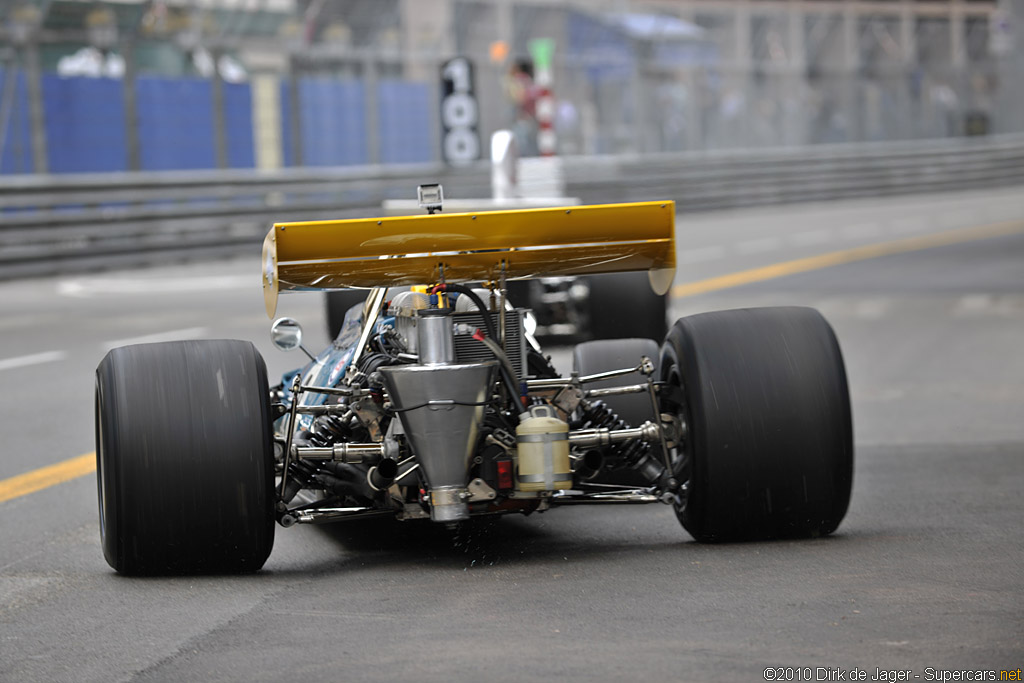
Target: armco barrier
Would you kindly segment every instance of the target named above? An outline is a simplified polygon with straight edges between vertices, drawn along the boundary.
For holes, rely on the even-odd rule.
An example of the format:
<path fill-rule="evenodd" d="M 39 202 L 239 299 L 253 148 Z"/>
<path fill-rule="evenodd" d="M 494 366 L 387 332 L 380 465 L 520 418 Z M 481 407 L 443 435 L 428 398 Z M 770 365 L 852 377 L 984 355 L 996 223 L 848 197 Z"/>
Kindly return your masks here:
<path fill-rule="evenodd" d="M 460 168 L 447 168 L 436 164 L 288 169 L 269 173 L 247 170 L 5 176 L 0 183 L 0 278 L 32 276 L 249 252 L 255 255 L 270 224 L 275 221 L 364 216 L 378 213 L 382 200 L 414 197 L 416 184 L 442 181 L 447 198 L 489 197 L 490 171 L 486 163 Z M 879 144 L 819 146 L 809 148 L 632 157 L 569 157 L 562 159 L 568 195 L 593 203 L 673 198 L 682 213 L 775 203 L 824 200 L 1024 184 L 1024 135 L 989 138 Z"/>
<path fill-rule="evenodd" d="M 714 210 L 766 204 L 840 199 L 1001 186 L 1024 183 L 1024 135 L 984 138 L 963 138 L 935 141 L 838 145 L 746 151 L 638 157 L 616 157 L 599 164 L 581 159 L 566 160 L 567 194 L 580 197 L 586 204 L 612 196 L 618 202 L 672 197 L 683 212 Z"/>

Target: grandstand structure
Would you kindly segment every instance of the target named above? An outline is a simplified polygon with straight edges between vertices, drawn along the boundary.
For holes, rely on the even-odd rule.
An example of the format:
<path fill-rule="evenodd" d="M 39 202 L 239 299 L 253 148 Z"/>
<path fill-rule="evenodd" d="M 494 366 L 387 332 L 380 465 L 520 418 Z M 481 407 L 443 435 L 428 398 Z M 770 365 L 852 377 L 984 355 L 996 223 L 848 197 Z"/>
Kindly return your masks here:
<path fill-rule="evenodd" d="M 516 110 L 508 89 L 509 64 L 527 56 L 538 38 L 553 42 L 554 121 L 560 154 L 634 154 L 950 137 L 1024 131 L 1024 35 L 1024 0 L 121 0 L 105 2 L 70 0 L 6 0 L 0 4 L 0 173 L 50 173 L 414 163 L 441 159 L 439 72 L 443 61 L 460 54 L 473 62 L 481 139 L 515 122 Z"/>

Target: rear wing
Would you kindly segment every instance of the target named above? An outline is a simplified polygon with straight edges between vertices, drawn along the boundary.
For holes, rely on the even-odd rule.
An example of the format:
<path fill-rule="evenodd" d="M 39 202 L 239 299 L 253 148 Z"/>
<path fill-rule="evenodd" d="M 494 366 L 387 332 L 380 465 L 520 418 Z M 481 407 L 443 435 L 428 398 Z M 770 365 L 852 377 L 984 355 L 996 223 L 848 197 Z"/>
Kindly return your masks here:
<path fill-rule="evenodd" d="M 292 290 L 325 290 L 352 287 L 398 286 L 447 282 L 497 281 L 502 275 L 509 279 L 647 270 L 655 293 L 667 293 L 675 274 L 674 201 L 586 206 L 289 223 L 276 223 L 263 241 L 263 290 L 268 316 L 275 315 L 278 292 Z"/>

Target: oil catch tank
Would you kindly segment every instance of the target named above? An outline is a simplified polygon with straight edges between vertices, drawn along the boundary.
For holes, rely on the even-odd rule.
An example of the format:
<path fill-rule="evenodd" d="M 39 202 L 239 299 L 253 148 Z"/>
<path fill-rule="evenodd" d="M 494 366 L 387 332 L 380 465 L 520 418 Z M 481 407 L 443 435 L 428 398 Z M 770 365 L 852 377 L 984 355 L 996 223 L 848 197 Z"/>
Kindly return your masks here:
<path fill-rule="evenodd" d="M 516 485 L 517 489 L 523 491 L 549 491 L 572 488 L 572 475 L 569 458 L 568 423 L 556 417 L 555 409 L 546 405 L 535 405 L 522 415 L 516 433 L 518 463 Z"/>

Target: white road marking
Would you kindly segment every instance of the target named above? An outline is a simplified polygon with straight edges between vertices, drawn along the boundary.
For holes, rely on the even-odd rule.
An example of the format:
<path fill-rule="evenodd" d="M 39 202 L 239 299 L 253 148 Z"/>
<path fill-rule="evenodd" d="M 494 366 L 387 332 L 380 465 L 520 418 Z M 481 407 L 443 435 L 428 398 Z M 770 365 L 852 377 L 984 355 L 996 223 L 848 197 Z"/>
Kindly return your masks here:
<path fill-rule="evenodd" d="M 984 313 L 993 308 L 994 302 L 994 298 L 992 294 L 976 294 L 961 296 L 955 305 L 953 311 L 953 315 L 967 315 L 980 313 Z"/>
<path fill-rule="evenodd" d="M 886 298 L 869 298 L 858 301 L 855 308 L 855 315 L 859 318 L 864 319 L 875 320 L 883 318 L 888 312 L 890 308 L 890 301 Z"/>
<path fill-rule="evenodd" d="M 850 240 L 855 240 L 877 236 L 882 232 L 881 227 L 878 223 L 870 222 L 845 226 L 840 229 L 841 236 L 845 239 Z"/>
<path fill-rule="evenodd" d="M 817 309 L 826 317 L 863 319 L 868 320 L 879 320 L 893 313 L 893 301 L 887 297 L 830 297 L 815 301 L 813 307 Z"/>
<path fill-rule="evenodd" d="M 749 240 L 738 243 L 736 247 L 740 254 L 744 254 L 757 253 L 777 249 L 782 246 L 782 240 L 778 237 L 768 237 L 753 240 Z"/>
<path fill-rule="evenodd" d="M 702 248 L 682 250 L 678 255 L 678 263 L 689 264 L 706 261 L 716 260 L 724 257 L 726 253 L 726 249 L 721 246 L 711 246 Z"/>
<path fill-rule="evenodd" d="M 983 315 L 990 316 L 1017 318 L 1024 317 L 1024 296 L 984 294 L 973 294 L 961 296 L 952 307 L 951 314 L 955 317 L 966 317 Z"/>
<path fill-rule="evenodd" d="M 788 236 L 788 240 L 796 246 L 806 246 L 826 243 L 832 239 L 831 231 L 827 229 L 819 229 L 795 233 Z"/>
<path fill-rule="evenodd" d="M 187 278 L 158 279 L 154 278 L 84 278 L 60 281 L 57 285 L 57 291 L 59 295 L 77 298 L 86 298 L 101 295 L 140 294 L 144 295 L 204 291 L 250 289 L 258 285 L 258 275 L 224 275 Z"/>
<path fill-rule="evenodd" d="M 948 229 L 962 226 L 961 223 L 953 214 L 948 213 L 944 213 L 934 217 L 937 225 L 941 228 Z"/>
<path fill-rule="evenodd" d="M 67 357 L 66 351 L 50 351 L 46 352 L 17 357 L 0 360 L 0 371 L 10 369 L 63 360 Z"/>
<path fill-rule="evenodd" d="M 131 338 L 108 341 L 101 344 L 101 347 L 105 352 L 117 347 L 135 344 L 163 342 L 204 337 L 208 334 L 208 329 L 204 327 L 194 327 L 157 333 Z"/>
<path fill-rule="evenodd" d="M 948 214 L 959 224 L 966 225 L 975 224 L 977 216 L 972 212 L 961 209 L 950 210 Z"/>
<path fill-rule="evenodd" d="M 924 217 L 918 216 L 914 216 L 893 220 L 891 223 L 893 230 L 896 234 L 905 234 L 919 232 L 927 228 L 928 224 Z"/>

